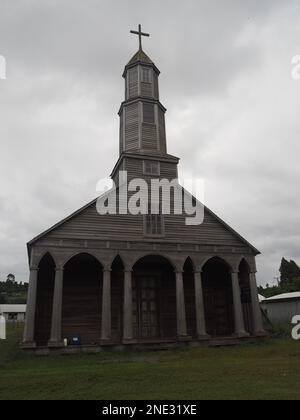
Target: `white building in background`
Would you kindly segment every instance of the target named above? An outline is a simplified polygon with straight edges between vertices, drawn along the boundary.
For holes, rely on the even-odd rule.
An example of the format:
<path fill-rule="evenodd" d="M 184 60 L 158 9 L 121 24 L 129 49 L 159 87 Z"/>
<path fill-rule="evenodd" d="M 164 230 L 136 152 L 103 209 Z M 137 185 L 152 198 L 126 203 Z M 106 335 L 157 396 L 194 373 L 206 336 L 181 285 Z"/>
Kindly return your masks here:
<path fill-rule="evenodd" d="M 2 314 L 7 322 L 24 322 L 25 320 L 26 309 L 26 305 L 18 304 L 12 304 L 14 305 L 8 304 L 0 304 L 0 315 Z"/>
<path fill-rule="evenodd" d="M 6 321 L 4 317 L 0 313 L 0 340 L 5 340 L 6 338 Z"/>
<path fill-rule="evenodd" d="M 300 292 L 296 292 L 294 293 L 290 293 L 278 295 L 264 300 L 261 303 L 261 307 L 265 312 L 271 322 L 275 324 L 286 323 L 291 323 L 293 317 L 300 314 Z"/>

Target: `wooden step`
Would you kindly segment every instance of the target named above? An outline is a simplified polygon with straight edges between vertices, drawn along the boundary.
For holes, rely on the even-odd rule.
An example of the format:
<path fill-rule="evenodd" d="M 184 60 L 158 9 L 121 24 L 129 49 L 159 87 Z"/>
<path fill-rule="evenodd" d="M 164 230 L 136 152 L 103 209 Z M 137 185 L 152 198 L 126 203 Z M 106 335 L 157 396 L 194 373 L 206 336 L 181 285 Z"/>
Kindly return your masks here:
<path fill-rule="evenodd" d="M 227 339 L 214 339 L 209 341 L 208 346 L 211 347 L 218 347 L 233 346 L 237 346 L 241 344 L 241 341 L 235 338 L 229 338 Z"/>

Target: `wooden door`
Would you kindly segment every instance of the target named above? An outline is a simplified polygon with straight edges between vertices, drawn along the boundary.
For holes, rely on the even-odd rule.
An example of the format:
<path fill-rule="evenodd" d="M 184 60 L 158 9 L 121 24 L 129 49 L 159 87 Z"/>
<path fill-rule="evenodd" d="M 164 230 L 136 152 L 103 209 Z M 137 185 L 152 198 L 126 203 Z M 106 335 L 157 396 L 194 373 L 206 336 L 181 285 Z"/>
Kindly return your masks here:
<path fill-rule="evenodd" d="M 227 291 L 223 289 L 217 289 L 212 288 L 204 290 L 205 307 L 207 330 L 211 336 L 226 336 L 232 334 L 232 322 L 231 318 L 230 313 L 231 306 L 227 295 Z"/>
<path fill-rule="evenodd" d="M 138 276 L 134 279 L 133 296 L 133 318 L 135 334 L 137 338 L 154 338 L 159 336 L 159 323 L 158 292 L 157 294 L 158 281 L 157 277 L 152 275 L 141 275 L 143 276 Z"/>

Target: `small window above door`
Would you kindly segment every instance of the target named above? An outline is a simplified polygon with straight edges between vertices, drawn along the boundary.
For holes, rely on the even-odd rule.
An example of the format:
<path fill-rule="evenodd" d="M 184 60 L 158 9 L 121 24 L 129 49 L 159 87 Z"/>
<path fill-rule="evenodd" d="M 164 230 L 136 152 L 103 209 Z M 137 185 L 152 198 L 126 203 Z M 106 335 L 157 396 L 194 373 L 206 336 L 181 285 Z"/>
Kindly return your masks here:
<path fill-rule="evenodd" d="M 156 161 L 146 160 L 144 162 L 144 175 L 160 176 L 160 162 Z"/>

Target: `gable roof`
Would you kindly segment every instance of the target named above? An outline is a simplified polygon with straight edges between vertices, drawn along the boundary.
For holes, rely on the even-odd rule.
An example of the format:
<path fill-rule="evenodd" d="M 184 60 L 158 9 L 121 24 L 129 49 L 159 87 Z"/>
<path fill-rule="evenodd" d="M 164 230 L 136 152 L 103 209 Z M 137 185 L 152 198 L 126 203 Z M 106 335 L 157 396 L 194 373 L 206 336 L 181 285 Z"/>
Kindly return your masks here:
<path fill-rule="evenodd" d="M 53 231 L 67 222 L 80 214 L 93 205 L 96 205 L 97 201 L 99 197 L 98 197 L 93 200 L 87 204 L 65 218 L 40 234 L 35 237 L 27 243 L 28 253 L 30 259 L 30 250 L 33 245 L 39 240 L 44 237 L 49 233 Z M 218 222 L 227 230 L 230 232 L 243 243 L 250 248 L 251 248 L 255 255 L 259 255 L 260 251 L 251 244 L 243 237 L 232 228 L 212 211 L 208 207 L 204 206 L 204 212 L 211 216 Z M 103 194 L 108 196 L 113 190 L 112 189 Z M 184 189 L 184 194 L 192 195 L 188 191 Z M 200 201 L 193 197 L 201 205 Z"/>

